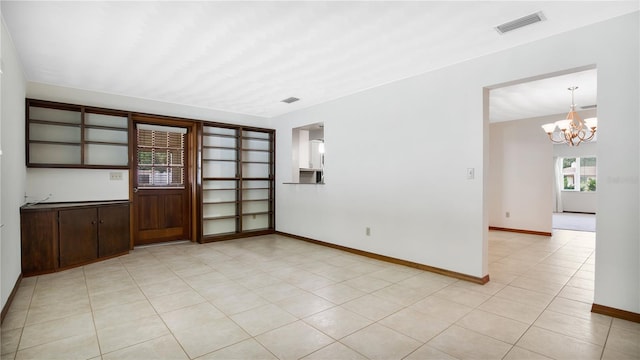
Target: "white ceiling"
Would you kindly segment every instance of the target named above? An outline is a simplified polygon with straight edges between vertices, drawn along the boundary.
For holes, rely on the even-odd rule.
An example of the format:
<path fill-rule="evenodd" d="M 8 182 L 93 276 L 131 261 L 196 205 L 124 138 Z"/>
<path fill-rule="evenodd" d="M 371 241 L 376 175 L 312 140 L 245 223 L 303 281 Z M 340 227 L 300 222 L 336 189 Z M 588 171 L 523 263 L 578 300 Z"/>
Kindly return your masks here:
<path fill-rule="evenodd" d="M 577 86 L 574 95 L 576 110 L 580 111 L 583 106 L 597 105 L 597 69 L 591 69 L 553 77 L 498 88 L 490 90 L 490 122 L 498 122 L 530 118 L 562 113 L 561 119 L 570 111 L 571 101 L 571 92 L 567 88 Z"/>
<path fill-rule="evenodd" d="M 370 88 L 536 40 L 638 10 L 638 1 L 561 1 L 389 2 L 272 2 L 154 1 L 132 2 L 113 1 L 61 2 L 12 1 L 2 0 L 2 14 L 23 63 L 27 79 L 31 81 L 266 117 L 270 117 L 328 101 Z M 496 100 L 491 112 L 510 116 L 552 93 L 533 88 L 534 94 L 522 94 L 527 89 L 515 87 L 516 95 L 499 94 L 500 89 L 494 90 Z M 542 10 L 547 20 L 500 36 L 494 26 Z M 562 102 L 565 112 L 570 102 L 568 94 L 556 95 Z M 299 97 L 300 101 L 289 105 L 279 101 L 292 96 Z M 553 85 L 560 93 L 572 83 Z"/>

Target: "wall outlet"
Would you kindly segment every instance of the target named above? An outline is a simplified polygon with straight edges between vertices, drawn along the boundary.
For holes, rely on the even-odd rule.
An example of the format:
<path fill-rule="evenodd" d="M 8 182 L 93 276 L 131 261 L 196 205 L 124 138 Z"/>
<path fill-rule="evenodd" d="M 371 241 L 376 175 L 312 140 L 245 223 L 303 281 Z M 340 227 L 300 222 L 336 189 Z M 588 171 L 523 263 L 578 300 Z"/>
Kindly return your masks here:
<path fill-rule="evenodd" d="M 508 212 L 505 212 L 505 216 L 506 218 L 510 218 L 510 212 L 506 211 Z"/>
<path fill-rule="evenodd" d="M 370 227 L 366 227 L 365 232 L 366 236 L 370 236 L 371 235 L 371 231 Z"/>
<path fill-rule="evenodd" d="M 110 180 L 114 181 L 123 180 L 123 173 L 121 172 L 109 172 Z"/>

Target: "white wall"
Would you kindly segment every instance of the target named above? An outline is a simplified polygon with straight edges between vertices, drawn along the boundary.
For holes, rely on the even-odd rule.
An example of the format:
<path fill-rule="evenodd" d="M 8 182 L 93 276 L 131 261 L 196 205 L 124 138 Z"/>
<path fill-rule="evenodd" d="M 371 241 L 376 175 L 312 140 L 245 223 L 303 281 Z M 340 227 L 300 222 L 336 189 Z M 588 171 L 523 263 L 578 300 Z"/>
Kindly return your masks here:
<path fill-rule="evenodd" d="M 483 88 L 512 81 L 596 64 L 598 71 L 599 160 L 598 217 L 595 300 L 598 304 L 640 313 L 639 205 L 638 172 L 639 96 L 638 75 L 638 12 L 428 73 L 272 119 L 272 124 L 277 130 L 277 230 L 477 276 L 486 275 L 487 222 L 482 212 L 488 212 L 489 201 L 482 196 L 485 189 L 482 170 L 489 160 L 489 151 L 484 151 Z M 289 180 L 291 165 L 291 128 L 314 122 L 325 122 L 325 185 L 282 185 Z M 476 178 L 470 181 L 465 178 L 466 168 L 475 168 Z M 369 225 L 373 234 L 367 238 L 363 229 Z"/>
<path fill-rule="evenodd" d="M 21 272 L 20 214 L 19 207 L 23 204 L 25 188 L 25 123 L 24 102 L 26 85 L 23 71 L 13 44 L 3 20 L 0 27 L 1 33 L 1 45 L 2 75 L 0 75 L 1 108 L 0 127 L 0 148 L 2 152 L 0 159 L 0 224 L 4 225 L 0 230 L 0 283 L 1 303 L 3 308 Z"/>
<path fill-rule="evenodd" d="M 261 127 L 265 127 L 269 124 L 266 118 L 232 113 L 196 107 L 122 96 L 78 89 L 60 87 L 46 84 L 28 82 L 27 87 L 27 97 L 37 99 L 145 113 L 194 119 Z M 27 172 L 27 193 L 29 203 L 43 199 L 52 194 L 48 202 L 128 199 L 129 193 L 128 170 L 62 169 L 52 169 L 30 168 Z M 109 175 L 111 171 L 123 172 L 123 181 L 111 181 Z"/>
<path fill-rule="evenodd" d="M 489 179 L 488 184 L 489 222 L 490 226 L 551 233 L 552 227 L 553 187 L 553 145 L 542 130 L 541 125 L 550 122 L 549 117 L 535 118 L 504 122 L 492 123 L 490 127 Z M 510 217 L 505 217 L 508 211 Z"/>

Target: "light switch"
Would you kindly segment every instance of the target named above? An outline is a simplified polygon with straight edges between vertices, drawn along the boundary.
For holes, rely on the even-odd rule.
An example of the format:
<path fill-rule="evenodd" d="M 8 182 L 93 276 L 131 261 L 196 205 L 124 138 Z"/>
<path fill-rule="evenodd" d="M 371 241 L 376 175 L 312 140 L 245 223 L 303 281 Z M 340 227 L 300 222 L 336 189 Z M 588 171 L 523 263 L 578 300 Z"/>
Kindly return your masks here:
<path fill-rule="evenodd" d="M 475 172 L 474 168 L 467 168 L 467 179 L 474 179 Z"/>

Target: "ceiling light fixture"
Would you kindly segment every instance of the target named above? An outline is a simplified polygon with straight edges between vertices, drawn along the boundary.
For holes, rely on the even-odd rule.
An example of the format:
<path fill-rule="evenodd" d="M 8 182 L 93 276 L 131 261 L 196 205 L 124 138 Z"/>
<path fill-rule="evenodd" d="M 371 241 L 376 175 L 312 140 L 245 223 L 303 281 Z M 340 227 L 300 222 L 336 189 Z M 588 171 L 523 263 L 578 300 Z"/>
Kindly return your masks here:
<path fill-rule="evenodd" d="M 576 105 L 574 101 L 574 91 L 579 87 L 573 86 L 568 88 L 571 92 L 572 103 L 571 104 L 570 111 L 567 115 L 566 119 L 542 125 L 543 130 L 548 134 L 550 140 L 554 143 L 565 143 L 569 146 L 577 146 L 581 143 L 591 141 L 595 136 L 597 125 L 597 118 L 590 118 L 582 120 L 575 110 Z"/>

